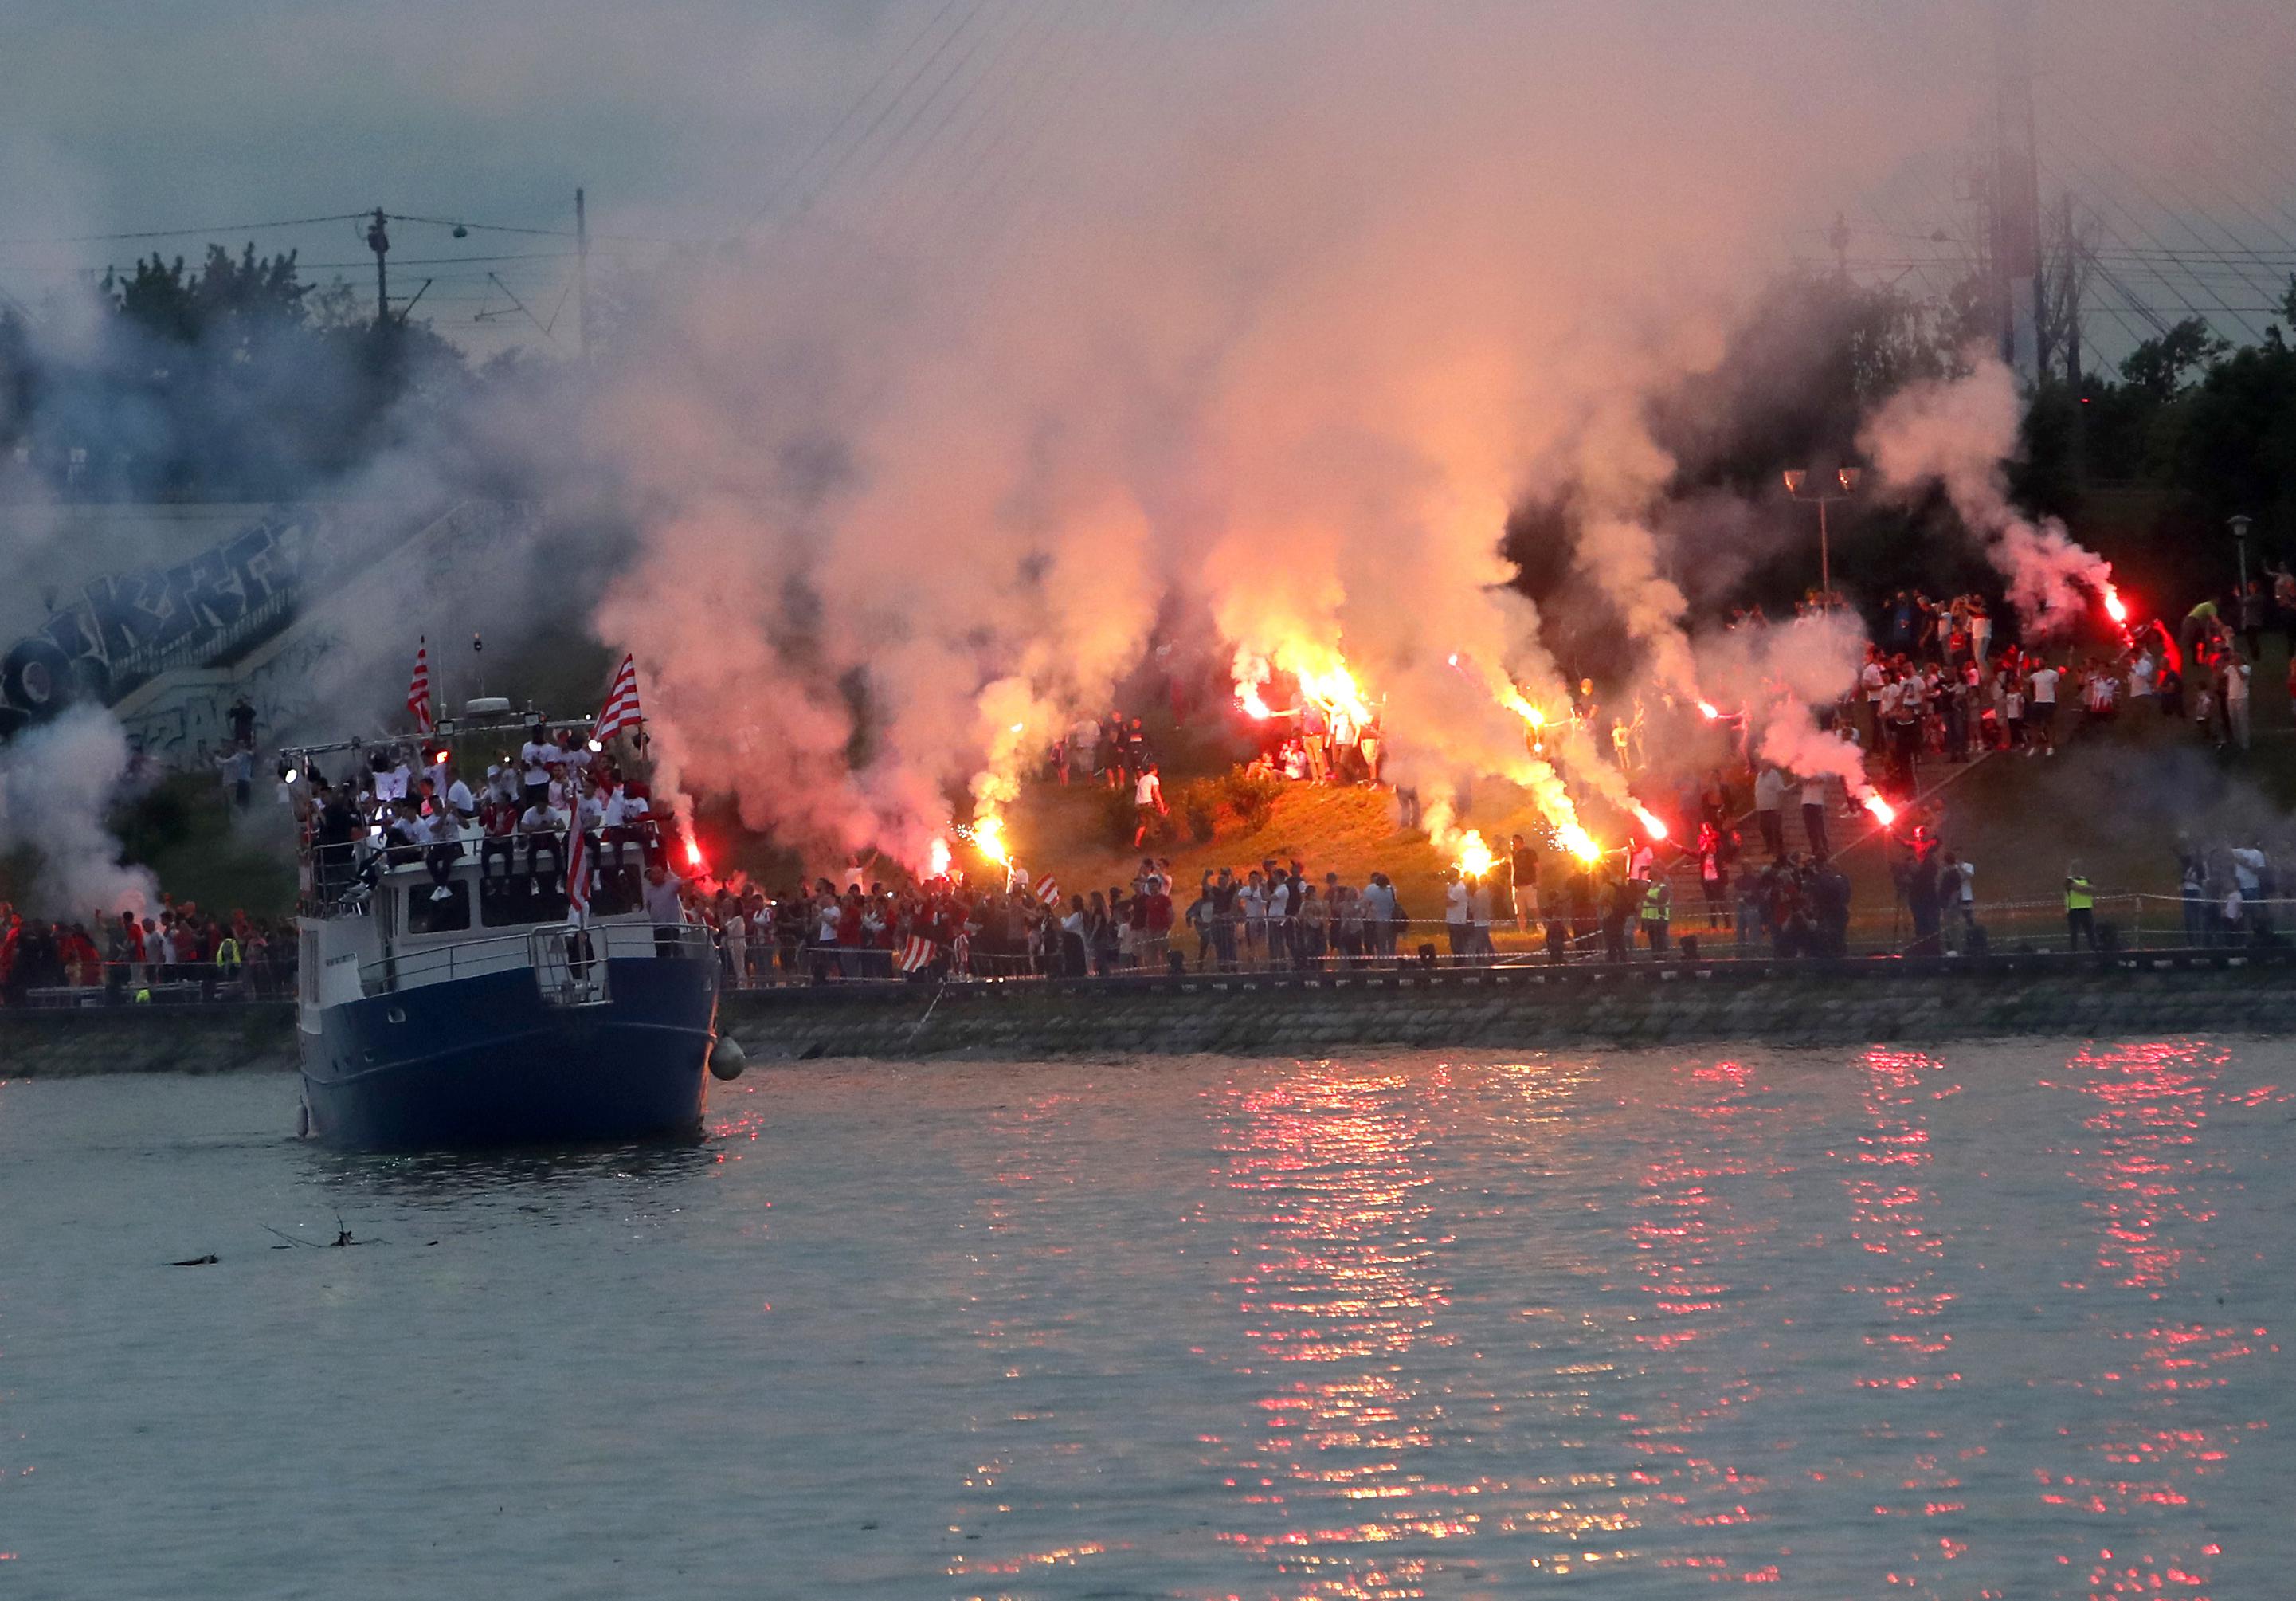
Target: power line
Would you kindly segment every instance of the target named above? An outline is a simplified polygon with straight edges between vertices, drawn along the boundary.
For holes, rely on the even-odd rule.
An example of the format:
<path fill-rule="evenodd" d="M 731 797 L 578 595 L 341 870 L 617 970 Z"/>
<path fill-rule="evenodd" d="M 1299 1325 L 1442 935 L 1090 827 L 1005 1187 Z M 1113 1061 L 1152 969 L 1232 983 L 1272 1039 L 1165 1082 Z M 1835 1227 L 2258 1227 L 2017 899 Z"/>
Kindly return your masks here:
<path fill-rule="evenodd" d="M 945 0 L 862 92 L 788 172 L 740 230 L 745 234 L 755 228 L 785 200 L 811 164 L 832 144 L 924 39 L 936 30 L 958 0 Z M 947 45 L 972 20 L 970 12 L 940 44 L 876 118 L 831 164 L 824 184 L 871 135 Z M 799 209 L 800 212 L 812 202 L 810 197 Z M 974 0 L 973 12 L 979 10 L 979 0 Z"/>
<path fill-rule="evenodd" d="M 102 234 L 44 240 L 24 239 L 0 240 L 0 247 L 31 248 L 185 237 L 201 234 L 216 234 L 260 232 L 365 218 L 369 213 L 360 212 L 261 222 Z"/>

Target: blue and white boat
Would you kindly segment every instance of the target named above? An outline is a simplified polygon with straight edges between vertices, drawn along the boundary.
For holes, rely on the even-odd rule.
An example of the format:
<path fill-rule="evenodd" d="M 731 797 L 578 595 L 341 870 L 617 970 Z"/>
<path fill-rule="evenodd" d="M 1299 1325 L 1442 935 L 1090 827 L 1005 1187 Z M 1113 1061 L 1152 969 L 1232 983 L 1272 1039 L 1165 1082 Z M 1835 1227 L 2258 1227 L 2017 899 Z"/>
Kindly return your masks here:
<path fill-rule="evenodd" d="M 442 887 L 421 859 L 396 864 L 364 845 L 335 863 L 307 850 L 311 876 L 299 926 L 298 1019 L 305 1133 L 329 1144 L 364 1150 L 414 1150 L 615 1143 L 698 1134 L 704 1112 L 706 1069 L 730 1077 L 740 1069 L 739 1047 L 715 1032 L 719 971 L 707 926 L 652 924 L 643 908 L 636 866 L 600 873 L 585 922 L 570 924 L 562 870 L 539 874 L 496 870 L 482 879 L 479 830 L 470 827 Z M 283 751 L 290 772 L 332 751 L 358 750 L 349 744 Z"/>

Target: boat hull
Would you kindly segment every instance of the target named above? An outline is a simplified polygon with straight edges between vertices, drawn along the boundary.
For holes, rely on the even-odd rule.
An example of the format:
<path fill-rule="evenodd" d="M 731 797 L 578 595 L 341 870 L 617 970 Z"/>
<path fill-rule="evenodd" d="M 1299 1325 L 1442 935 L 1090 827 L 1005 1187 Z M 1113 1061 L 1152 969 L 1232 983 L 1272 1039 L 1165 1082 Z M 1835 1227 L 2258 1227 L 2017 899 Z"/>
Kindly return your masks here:
<path fill-rule="evenodd" d="M 717 998 L 712 965 L 696 961 L 617 959 L 609 963 L 611 1000 L 591 1006 L 563 1006 L 545 1000 L 529 970 L 515 970 L 425 985 L 324 1008 L 318 1033 L 303 1036 L 302 1074 L 308 1134 L 334 1146 L 371 1150 L 455 1149 L 615 1143 L 696 1134 L 701 1124 Z"/>

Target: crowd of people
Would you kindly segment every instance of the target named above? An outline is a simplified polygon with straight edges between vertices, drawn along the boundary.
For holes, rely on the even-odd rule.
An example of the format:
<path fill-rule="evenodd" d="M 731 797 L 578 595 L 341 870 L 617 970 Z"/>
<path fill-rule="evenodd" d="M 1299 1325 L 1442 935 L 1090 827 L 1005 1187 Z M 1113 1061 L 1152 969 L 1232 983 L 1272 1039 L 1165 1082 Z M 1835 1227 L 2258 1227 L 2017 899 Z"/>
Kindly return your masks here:
<path fill-rule="evenodd" d="M 15 907 L 0 902 L 0 998 L 11 1005 L 73 991 L 105 990 L 115 999 L 138 1003 L 191 997 L 205 999 L 275 998 L 293 994 L 298 945 L 292 925 L 234 910 L 226 918 L 205 913 L 193 901 L 177 904 L 163 894 L 159 909 L 151 915 L 96 914 L 83 921 L 65 922 L 24 917 Z"/>
<path fill-rule="evenodd" d="M 490 764 L 475 790 L 444 746 L 427 749 L 391 742 L 362 750 L 351 773 L 333 781 L 316 771 L 297 774 L 292 798 L 304 840 L 306 904 L 326 907 L 362 893 L 385 867 L 422 861 L 436 883 L 435 897 L 447 900 L 453 867 L 476 847 L 481 894 L 517 894 L 562 909 L 571 834 L 578 829 L 603 892 L 632 895 L 624 869 L 660 866 L 664 844 L 646 777 L 605 753 L 593 751 L 570 730 L 537 724 L 517 751 Z"/>
<path fill-rule="evenodd" d="M 1590 729 L 1672 825 L 1663 842 L 1642 835 L 1597 866 L 1569 866 L 1540 898 L 1539 850 L 1515 838 L 1486 874 L 1447 874 L 1441 906 L 1415 919 L 1381 872 L 1354 884 L 1293 862 L 1210 871 L 1184 890 L 1167 859 L 1144 855 L 1130 882 L 1065 897 L 1021 875 L 863 883 L 856 871 L 773 895 L 750 883 L 686 883 L 670 872 L 644 771 L 545 727 L 471 779 L 443 749 L 388 742 L 362 749 L 343 776 L 284 775 L 307 845 L 304 905 L 340 907 L 390 865 L 422 862 L 446 898 L 454 864 L 476 851 L 482 894 L 526 892 L 544 915 L 562 911 L 570 843 L 578 833 L 597 867 L 603 912 L 638 909 L 706 925 L 729 981 L 1281 969 L 1496 955 L 1496 930 L 1558 962 L 1663 953 L 1689 940 L 1791 956 L 1845 951 L 1851 887 L 1833 861 L 1831 819 L 1863 817 L 1838 782 L 1753 760 L 1738 715 L 1674 702 L 1609 712 L 1582 678 L 1562 712 Z M 2181 620 L 2125 631 L 2117 649 L 2077 653 L 2000 643 L 1985 599 L 1900 591 L 1882 602 L 1856 684 L 1819 719 L 1864 749 L 1873 781 L 1893 798 L 1920 794 L 1924 764 L 1964 762 L 1988 751 L 2054 757 L 2074 719 L 2090 727 L 2143 713 L 2188 719 L 2220 747 L 2249 745 L 2251 672 L 2267 627 L 2296 632 L 2296 575 L 2278 570 Z M 206 992 L 285 993 L 291 986 L 295 941 L 283 927 L 166 903 L 155 915 L 41 923 L 0 909 L 0 995 L 98 985 L 133 990 L 195 981 Z M 1294 693 L 1295 706 L 1250 709 L 1261 742 L 1250 770 L 1309 784 L 1382 784 L 1382 742 L 1378 713 Z M 1045 749 L 1043 779 L 1129 791 L 1143 848 L 1168 814 L 1154 736 L 1137 715 L 1083 718 Z M 2186 923 L 2195 941 L 2273 938 L 2271 858 L 2253 844 L 2179 850 Z M 1892 873 L 1916 951 L 1981 948 L 1970 866 L 1918 827 L 1893 834 Z M 1726 759 L 1670 775 L 1671 794 L 1642 766 L 1645 739 L 1678 755 L 1702 714 L 1725 735 Z M 214 758 L 232 804 L 249 801 L 256 715 L 243 699 L 231 709 L 229 744 Z M 2067 873 L 2069 937 L 2096 942 L 2085 878 Z M 1768 627 L 1758 607 L 1733 614 L 1731 628 Z M 1414 797 L 1398 792 L 1406 827 L 1416 824 Z M 1801 838 L 1790 848 L 1786 819 L 1799 812 Z M 1736 825 L 1750 816 L 1759 862 Z M 1829 597 L 1810 594 L 1800 611 L 1824 611 Z"/>
<path fill-rule="evenodd" d="M 1570 872 L 1540 895 L 1541 850 L 1518 834 L 1486 874 L 1446 873 L 1441 906 L 1415 914 L 1386 873 L 1373 871 L 1360 883 L 1292 861 L 1204 870 L 1192 891 L 1176 897 L 1169 858 L 1142 857 L 1129 882 L 1062 897 L 1052 883 L 1012 873 L 1002 886 L 955 875 L 910 884 L 818 880 L 774 895 L 750 884 L 691 895 L 691 916 L 708 927 L 726 981 L 734 986 L 794 981 L 1262 972 L 1326 972 L 1408 963 L 1472 962 L 1496 956 L 1494 934 L 1512 927 L 1520 938 L 1509 943 L 1559 964 L 1696 953 L 1699 931 L 1677 938 L 1672 880 L 1649 843 Z M 1704 938 L 1736 955 L 1817 956 L 1846 952 L 1850 883 L 1839 868 L 1803 852 L 1781 856 L 1759 867 L 1706 830 L 1702 858 L 1719 866 L 1706 899 Z"/>

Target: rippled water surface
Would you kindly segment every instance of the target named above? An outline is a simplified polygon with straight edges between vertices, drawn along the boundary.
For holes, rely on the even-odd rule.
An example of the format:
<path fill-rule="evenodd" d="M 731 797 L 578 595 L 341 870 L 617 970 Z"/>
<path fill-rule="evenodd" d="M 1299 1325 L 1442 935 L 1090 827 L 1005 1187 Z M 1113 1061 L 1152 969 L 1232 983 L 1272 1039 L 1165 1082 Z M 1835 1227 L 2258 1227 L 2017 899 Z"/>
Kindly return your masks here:
<path fill-rule="evenodd" d="M 0 1084 L 0 1597 L 1148 1596 L 1347 1597 L 1702 1594 L 1721 1580 L 1808 1596 L 2286 1596 L 2296 1563 L 2296 1476 L 2285 1335 L 2296 1309 L 2296 1054 L 2282 1043 L 1960 1046 L 1935 1057 L 1890 1051 L 1024 1065 L 820 1066 L 760 1071 L 716 1096 L 704 1145 L 543 1161 L 345 1158 L 293 1143 L 290 1079 L 113 1080 Z"/>

